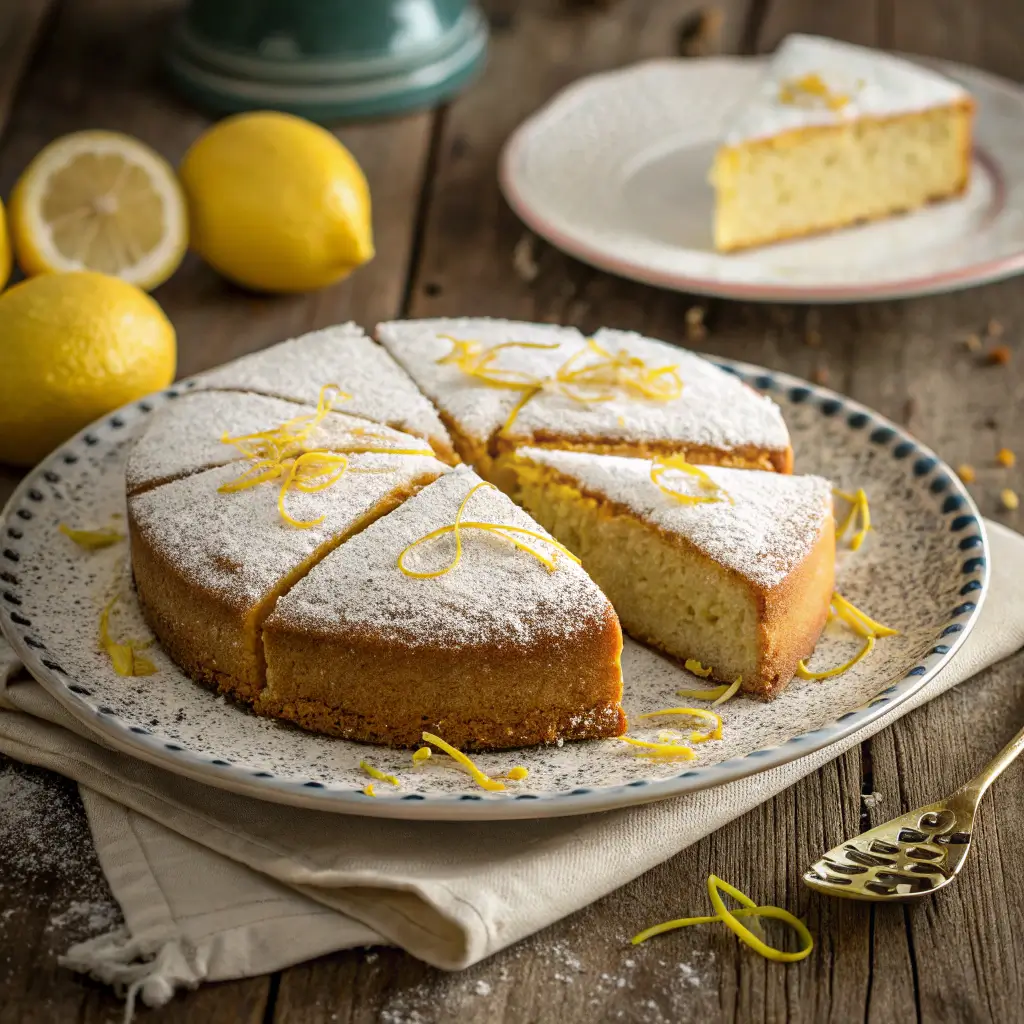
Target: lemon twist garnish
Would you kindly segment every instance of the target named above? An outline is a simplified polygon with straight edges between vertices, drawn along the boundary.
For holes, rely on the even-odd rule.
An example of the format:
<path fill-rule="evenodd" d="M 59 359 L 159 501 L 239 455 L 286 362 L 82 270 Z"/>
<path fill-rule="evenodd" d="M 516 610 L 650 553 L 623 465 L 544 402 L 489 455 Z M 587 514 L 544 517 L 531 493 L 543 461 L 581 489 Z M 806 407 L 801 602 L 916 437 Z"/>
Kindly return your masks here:
<path fill-rule="evenodd" d="M 719 706 L 732 698 L 740 689 L 742 682 L 742 674 L 733 683 L 726 687 L 724 691 L 716 698 L 712 702 L 711 707 Z"/>
<path fill-rule="evenodd" d="M 722 718 L 715 712 L 710 710 L 680 707 L 663 709 L 634 716 L 639 719 L 645 719 L 654 717 L 683 715 L 702 718 L 711 723 L 708 732 L 691 731 L 689 741 L 696 744 L 712 740 L 722 740 Z"/>
<path fill-rule="evenodd" d="M 489 776 L 476 766 L 469 757 L 439 737 L 429 732 L 422 732 L 422 740 L 437 747 L 460 765 L 465 768 L 476 783 L 484 789 L 490 791 L 504 791 L 506 788 L 503 783 Z"/>
<path fill-rule="evenodd" d="M 703 678 L 707 678 L 713 670 L 711 666 L 706 668 L 702 666 L 701 662 L 695 659 L 686 659 L 684 665 L 685 669 L 698 676 Z"/>
<path fill-rule="evenodd" d="M 139 653 L 151 645 L 152 640 L 146 642 L 130 639 L 118 643 L 111 638 L 109 630 L 109 619 L 114 606 L 120 598 L 121 594 L 115 594 L 108 602 L 101 613 L 99 625 L 99 643 L 109 657 L 116 674 L 123 676 L 144 676 L 156 673 L 157 668 L 149 658 Z"/>
<path fill-rule="evenodd" d="M 779 102 L 788 105 L 808 107 L 819 106 L 838 112 L 850 102 L 850 95 L 832 91 L 819 74 L 811 72 L 798 78 L 788 79 L 781 84 L 778 96 Z"/>
<path fill-rule="evenodd" d="M 414 752 L 412 756 L 412 760 L 414 764 L 420 764 L 431 758 L 431 751 L 429 747 L 421 747 Z"/>
<path fill-rule="evenodd" d="M 715 914 L 711 916 L 690 917 L 665 922 L 642 931 L 631 939 L 633 946 L 644 942 L 656 935 L 691 925 L 722 922 L 745 944 L 765 958 L 778 962 L 797 962 L 807 957 L 813 949 L 813 938 L 805 924 L 794 915 L 782 908 L 774 906 L 760 906 L 735 887 L 712 874 L 708 878 L 708 892 Z M 801 948 L 794 952 L 780 950 L 767 944 L 740 921 L 740 917 L 770 918 L 781 921 L 796 931 L 801 940 Z M 722 891 L 743 905 L 741 910 L 731 910 L 726 907 L 722 895 Z"/>
<path fill-rule="evenodd" d="M 688 746 L 670 743 L 647 741 L 625 736 L 618 736 L 618 740 L 635 747 L 644 748 L 645 752 L 634 754 L 636 758 L 671 759 L 680 758 L 691 761 L 696 756 L 693 750 Z"/>
<path fill-rule="evenodd" d="M 838 593 L 833 593 L 828 619 L 841 621 L 853 632 L 865 640 L 862 648 L 848 661 L 831 669 L 818 672 L 811 671 L 803 660 L 797 664 L 797 677 L 808 680 L 821 680 L 835 677 L 847 671 L 868 655 L 874 648 L 877 639 L 889 636 L 898 635 L 898 631 L 875 621 L 854 606 Z"/>
<path fill-rule="evenodd" d="M 316 412 L 295 417 L 272 429 L 235 437 L 222 436 L 222 442 L 233 446 L 253 461 L 239 477 L 220 485 L 219 493 L 231 493 L 278 479 L 282 480 L 278 498 L 278 507 L 282 520 L 297 528 L 310 528 L 323 522 L 327 514 L 308 521 L 296 520 L 286 509 L 286 499 L 290 490 L 306 493 L 319 492 L 337 484 L 349 470 L 349 455 L 371 453 L 393 455 L 433 455 L 432 450 L 403 448 L 363 443 L 336 445 L 330 450 L 303 450 L 304 445 L 338 400 L 350 398 L 334 383 L 321 387 Z M 355 436 L 384 440 L 386 435 L 362 427 L 352 431 Z M 390 471 L 359 468 L 351 471 L 371 473 Z"/>
<path fill-rule="evenodd" d="M 687 462 L 681 455 L 658 456 L 651 462 L 650 475 L 651 481 L 661 492 L 682 504 L 697 504 L 727 501 L 732 504 L 734 499 L 702 469 Z M 670 470 L 674 470 L 697 479 L 701 489 L 707 493 L 699 494 L 688 494 L 675 489 L 662 481 L 664 474 Z"/>
<path fill-rule="evenodd" d="M 400 781 L 394 775 L 386 773 L 370 764 L 364 760 L 360 760 L 358 767 L 374 780 L 388 783 L 393 786 L 400 787 Z"/>
<path fill-rule="evenodd" d="M 124 534 L 110 527 L 91 530 L 74 529 L 61 522 L 58 527 L 59 531 L 85 550 L 100 550 L 116 543 L 124 538 Z"/>
<path fill-rule="evenodd" d="M 560 343 L 509 341 L 484 348 L 479 341 L 444 334 L 438 336 L 451 342 L 453 347 L 449 353 L 437 360 L 438 364 L 453 364 L 469 376 L 493 388 L 520 391 L 521 395 L 498 433 L 506 434 L 524 406 L 542 390 L 554 391 L 583 404 L 608 402 L 623 394 L 631 398 L 652 401 L 670 401 L 680 396 L 683 386 L 675 364 L 652 368 L 642 359 L 623 349 L 614 354 L 591 339 L 550 375 L 544 376 L 496 367 L 495 363 L 503 351 L 513 349 L 556 350 Z M 594 361 L 580 365 L 580 361 L 589 357 Z"/>
<path fill-rule="evenodd" d="M 850 550 L 858 551 L 871 528 L 872 530 L 870 510 L 866 493 L 863 488 L 858 488 L 856 492 L 852 494 L 833 488 L 834 495 L 849 503 L 849 508 L 843 519 L 836 525 L 836 540 L 842 540 L 855 521 L 859 519 L 859 526 L 855 531 L 850 540 Z"/>
<path fill-rule="evenodd" d="M 407 545 L 398 556 L 397 565 L 400 571 L 407 576 L 419 579 L 437 578 L 446 574 L 458 566 L 463 552 L 462 529 L 477 529 L 493 533 L 507 540 L 517 548 L 531 555 L 553 572 L 557 567 L 556 560 L 517 539 L 517 535 L 527 536 L 543 542 L 580 565 L 580 559 L 553 538 L 526 528 L 511 525 L 461 520 L 467 504 L 474 494 L 481 489 L 495 486 L 487 482 L 480 482 L 471 489 L 459 505 L 454 523 L 435 529 Z M 455 539 L 455 552 L 450 563 L 438 570 L 420 572 L 407 568 L 404 563 L 406 556 L 418 546 L 453 532 Z"/>

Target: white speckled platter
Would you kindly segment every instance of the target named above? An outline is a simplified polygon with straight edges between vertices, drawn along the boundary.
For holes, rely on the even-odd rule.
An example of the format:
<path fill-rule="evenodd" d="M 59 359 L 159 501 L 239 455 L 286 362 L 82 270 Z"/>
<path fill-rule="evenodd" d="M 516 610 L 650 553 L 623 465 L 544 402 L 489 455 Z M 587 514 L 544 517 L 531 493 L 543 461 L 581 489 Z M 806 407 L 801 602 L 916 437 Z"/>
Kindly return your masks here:
<path fill-rule="evenodd" d="M 734 254 L 717 254 L 711 242 L 713 192 L 706 180 L 724 115 L 756 85 L 766 58 L 720 58 L 653 61 L 583 79 L 566 88 L 515 132 L 504 150 L 499 177 L 507 200 L 527 226 L 581 260 L 617 274 L 665 288 L 744 299 L 801 302 L 863 301 L 944 292 L 1010 276 L 1024 270 L 1024 89 L 1012 82 L 963 65 L 914 57 L 965 85 L 977 102 L 972 182 L 965 197 L 885 221 Z"/>
<path fill-rule="evenodd" d="M 408 751 L 391 751 L 309 734 L 287 725 L 260 718 L 189 681 L 155 644 L 149 651 L 159 670 L 155 675 L 128 679 L 116 675 L 96 642 L 100 609 L 118 585 L 127 594 L 117 635 L 148 636 L 126 577 L 126 543 L 95 552 L 84 551 L 57 531 L 61 521 L 79 529 L 108 525 L 124 514 L 124 463 L 150 413 L 189 387 L 188 382 L 118 411 L 72 439 L 31 472 L 6 507 L 0 527 L 0 626 L 20 657 L 47 690 L 109 745 L 210 785 L 274 801 L 345 813 L 416 819 L 477 820 L 571 815 L 641 803 L 727 782 L 788 762 L 840 739 L 909 697 L 947 662 L 973 626 L 986 593 L 987 547 L 982 519 L 958 479 L 936 456 L 886 420 L 849 400 L 786 375 L 718 361 L 779 403 L 791 428 L 798 470 L 826 475 L 842 488 L 866 487 L 875 527 L 861 551 L 840 560 L 837 586 L 854 604 L 902 633 L 879 642 L 874 653 L 845 675 L 822 682 L 796 681 L 770 705 L 739 696 L 723 706 L 724 740 L 700 744 L 696 761 L 658 763 L 637 759 L 623 743 L 607 740 L 479 756 L 480 767 L 494 775 L 524 764 L 530 776 L 504 793 L 484 793 L 442 756 L 413 768 Z M 628 642 L 624 653 L 625 707 L 630 715 L 682 703 L 674 691 L 701 685 L 695 677 L 639 644 Z M 826 665 L 844 662 L 858 646 L 847 633 L 829 628 L 815 655 Z M 377 783 L 378 797 L 365 796 L 358 761 L 364 757 L 400 778 L 400 789 Z M 631 733 L 653 738 L 660 725 Z"/>

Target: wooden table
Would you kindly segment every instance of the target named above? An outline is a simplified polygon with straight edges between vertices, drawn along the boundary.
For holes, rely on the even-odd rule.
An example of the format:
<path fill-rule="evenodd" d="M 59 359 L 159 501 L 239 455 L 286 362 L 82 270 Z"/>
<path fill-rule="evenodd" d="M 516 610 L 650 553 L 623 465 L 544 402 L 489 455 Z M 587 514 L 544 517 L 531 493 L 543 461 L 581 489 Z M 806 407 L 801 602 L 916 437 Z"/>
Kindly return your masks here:
<path fill-rule="evenodd" d="M 799 884 L 801 868 L 840 839 L 946 792 L 976 770 L 1023 724 L 1022 653 L 907 717 L 779 796 L 596 904 L 460 975 L 446 975 L 392 949 L 345 952 L 266 977 L 204 987 L 142 1017 L 163 1022 L 236 1021 L 256 1024 L 541 1022 L 577 1020 L 671 1022 L 1019 1021 L 1024 1018 L 1024 787 L 1017 767 L 994 789 L 982 812 L 975 852 L 958 883 L 932 902 L 911 908 L 859 905 L 819 898 Z M 319 294 L 293 298 L 259 298 L 241 293 L 193 258 L 156 295 L 177 327 L 183 376 L 312 328 L 351 318 L 365 325 L 396 316 L 480 314 L 577 324 L 587 330 L 606 323 L 685 343 L 687 310 L 703 306 L 708 333 L 695 347 L 824 381 L 905 425 L 952 463 L 976 466 L 975 493 L 985 513 L 1017 527 L 1019 515 L 1000 512 L 999 490 L 1021 486 L 1020 471 L 998 467 L 993 456 L 1002 445 L 1024 454 L 1024 422 L 1016 407 L 1024 393 L 1024 284 L 1021 279 L 937 298 L 816 309 L 703 300 L 644 287 L 590 269 L 529 236 L 502 200 L 494 178 L 499 149 L 512 128 L 563 85 L 589 72 L 678 51 L 681 35 L 693 46 L 693 0 L 630 0 L 588 4 L 578 0 L 490 0 L 494 50 L 484 80 L 445 110 L 338 130 L 362 163 L 373 189 L 378 256 L 348 282 Z M 83 128 L 118 129 L 141 137 L 175 163 L 208 121 L 167 94 L 160 80 L 160 53 L 177 0 L 13 0 L 0 13 L 0 194 L 38 149 L 57 135 Z M 105 989 L 57 967 L 55 954 L 114 916 L 73 786 L 54 775 L 0 763 L 0 789 L 36 807 L 27 817 L 0 805 L 0 1024 L 75 1020 L 86 1024 L 119 1019 L 120 1005 Z M 771 49 L 785 33 L 802 30 L 966 61 L 1010 77 L 1024 75 L 1024 5 L 1018 0 L 733 0 L 718 6 L 725 17 L 718 48 L 745 53 Z M 759 901 L 797 909 L 818 939 L 812 958 L 789 968 L 753 956 L 720 928 L 685 929 L 637 951 L 626 939 L 649 923 L 705 907 L 704 880 L 711 870 L 735 882 Z M 998 331 L 1015 356 L 1009 366 L 991 366 L 964 341 Z M 0 486 L 5 499 L 17 477 L 9 471 Z"/>

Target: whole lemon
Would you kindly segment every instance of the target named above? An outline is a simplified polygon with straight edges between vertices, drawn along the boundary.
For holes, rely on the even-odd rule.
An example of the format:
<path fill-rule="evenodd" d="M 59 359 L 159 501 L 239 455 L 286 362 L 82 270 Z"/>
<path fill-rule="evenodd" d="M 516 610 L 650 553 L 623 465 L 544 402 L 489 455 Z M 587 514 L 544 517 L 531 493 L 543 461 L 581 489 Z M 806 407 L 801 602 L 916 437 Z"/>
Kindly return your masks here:
<path fill-rule="evenodd" d="M 7 281 L 10 274 L 12 264 L 10 243 L 3 204 L 0 202 L 0 292 Z"/>
<path fill-rule="evenodd" d="M 224 276 L 249 289 L 272 292 L 301 292 L 319 289 L 340 280 L 373 256 L 370 196 L 364 173 L 348 150 L 329 132 L 301 118 L 276 112 L 253 112 L 230 117 L 209 129 L 190 147 L 178 171 L 188 200 L 192 248 Z"/>
<path fill-rule="evenodd" d="M 171 383 L 176 365 L 175 330 L 155 301 L 135 286 L 113 277 L 92 272 L 67 272 L 42 275 L 22 282 L 0 296 L 0 461 L 31 466 L 76 431 L 111 410 Z"/>

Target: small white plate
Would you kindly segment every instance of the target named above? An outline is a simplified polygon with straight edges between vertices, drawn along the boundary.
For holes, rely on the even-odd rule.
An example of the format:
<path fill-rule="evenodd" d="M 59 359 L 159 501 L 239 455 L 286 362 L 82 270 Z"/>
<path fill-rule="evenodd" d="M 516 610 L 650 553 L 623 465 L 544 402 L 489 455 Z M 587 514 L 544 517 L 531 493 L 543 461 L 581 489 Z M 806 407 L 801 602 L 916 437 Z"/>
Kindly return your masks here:
<path fill-rule="evenodd" d="M 0 627 L 25 665 L 47 690 L 109 746 L 203 783 L 263 799 L 328 811 L 396 818 L 477 821 L 581 814 L 641 803 L 725 783 L 789 762 L 839 740 L 877 718 L 918 690 L 949 661 L 976 621 L 987 583 L 987 545 L 981 518 L 957 476 L 901 429 L 854 402 L 781 373 L 715 360 L 779 402 L 787 421 L 800 471 L 827 474 L 842 488 L 866 487 L 871 499 L 873 530 L 863 548 L 837 565 L 840 592 L 877 619 L 900 630 L 848 672 L 822 682 L 795 681 L 770 704 L 739 696 L 723 706 L 724 740 L 699 744 L 695 761 L 648 762 L 614 739 L 482 755 L 476 760 L 486 772 L 500 775 L 516 764 L 529 768 L 529 777 L 503 793 L 485 793 L 440 755 L 415 768 L 408 753 L 315 735 L 251 713 L 195 684 L 154 644 L 147 652 L 159 669 L 153 676 L 118 677 L 96 640 L 100 609 L 116 587 L 124 594 L 116 636 L 151 637 L 129 583 L 125 543 L 89 553 L 58 533 L 58 523 L 87 528 L 108 524 L 125 513 L 124 463 L 152 412 L 191 386 L 189 380 L 103 418 L 52 454 L 27 476 L 0 517 Z M 675 663 L 630 640 L 623 653 L 624 706 L 629 716 L 681 703 L 675 690 L 703 685 Z M 839 665 L 858 648 L 848 633 L 829 627 L 818 644 L 814 664 Z M 401 779 L 401 789 L 378 783 L 376 799 L 361 792 L 367 780 L 358 766 L 363 757 Z M 665 724 L 636 721 L 634 735 L 652 739 Z"/>
<path fill-rule="evenodd" d="M 706 179 L 725 114 L 753 88 L 765 65 L 765 58 L 726 58 L 654 61 L 587 78 L 571 85 L 516 130 L 503 151 L 500 182 L 509 204 L 530 228 L 573 256 L 615 274 L 671 289 L 749 300 L 832 302 L 875 300 L 949 291 L 1010 276 L 1024 270 L 1024 88 L 964 65 L 919 59 L 962 83 L 978 102 L 971 186 L 964 197 L 876 223 L 733 254 L 715 253 L 711 235 L 713 192 Z"/>

